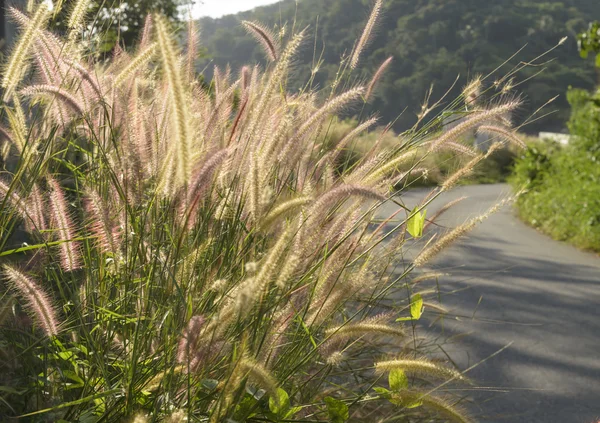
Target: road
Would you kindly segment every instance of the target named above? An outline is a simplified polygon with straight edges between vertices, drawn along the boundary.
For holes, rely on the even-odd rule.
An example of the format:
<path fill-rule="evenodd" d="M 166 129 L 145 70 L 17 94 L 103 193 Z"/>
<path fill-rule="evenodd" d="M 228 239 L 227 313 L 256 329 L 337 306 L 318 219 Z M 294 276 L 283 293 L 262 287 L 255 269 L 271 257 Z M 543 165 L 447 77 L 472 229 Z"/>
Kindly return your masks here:
<path fill-rule="evenodd" d="M 468 393 L 473 400 L 472 413 L 479 422 L 553 423 L 596 423 L 600 417 L 600 258 L 549 238 L 517 220 L 511 207 L 507 206 L 484 222 L 466 237 L 442 253 L 422 271 L 433 270 L 450 274 L 439 279 L 440 290 L 448 294 L 442 296 L 442 304 L 451 311 L 444 320 L 443 331 L 448 336 L 467 334 L 445 348 L 462 370 L 485 359 L 510 343 L 508 348 L 475 368 L 468 374 L 481 388 Z M 500 199 L 510 194 L 510 188 L 506 184 L 460 187 L 430 205 L 428 215 L 450 200 L 463 196 L 469 197 L 438 220 L 442 226 L 453 227 L 483 212 Z M 407 205 L 414 206 L 427 191 L 415 190 L 401 197 Z M 389 214 L 395 210 L 390 206 L 383 212 Z"/>

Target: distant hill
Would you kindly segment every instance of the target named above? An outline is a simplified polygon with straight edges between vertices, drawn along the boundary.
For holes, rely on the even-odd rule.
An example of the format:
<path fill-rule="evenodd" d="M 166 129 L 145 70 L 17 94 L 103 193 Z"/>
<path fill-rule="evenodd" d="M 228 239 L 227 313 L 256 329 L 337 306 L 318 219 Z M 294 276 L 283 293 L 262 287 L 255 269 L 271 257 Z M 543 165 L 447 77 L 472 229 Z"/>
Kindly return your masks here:
<path fill-rule="evenodd" d="M 565 94 L 569 86 L 591 88 L 597 80 L 592 62 L 579 59 L 575 39 L 578 32 L 586 28 L 589 21 L 600 18 L 600 0 L 539 1 L 535 0 L 387 0 L 381 22 L 360 66 L 362 78 L 368 78 L 383 60 L 390 56 L 394 57 L 393 65 L 380 84 L 376 98 L 370 107 L 380 113 L 386 121 L 394 120 L 405 109 L 395 125 L 401 131 L 412 124 L 429 87 L 434 83 L 434 97 L 446 91 L 460 73 L 461 78 L 453 94 L 457 94 L 470 75 L 490 73 L 527 43 L 523 51 L 491 77 L 490 84 L 520 61 L 529 61 L 553 47 L 564 35 L 569 37 L 566 43 L 545 57 L 544 61 L 553 59 L 541 74 L 517 87 L 514 91 L 523 93 L 525 104 L 519 115 L 522 120 L 555 95 L 561 96 L 547 110 L 558 110 L 555 114 L 526 126 L 524 131 L 535 132 L 541 130 L 562 131 L 570 113 Z M 287 32 L 295 21 L 296 28 L 310 25 L 311 40 L 307 42 L 298 60 L 296 75 L 298 81 L 307 80 L 315 50 L 317 57 L 324 51 L 315 82 L 322 86 L 334 78 L 341 55 L 351 50 L 368 16 L 371 1 L 364 0 L 285 0 L 280 3 L 217 19 L 201 18 L 202 39 L 206 54 L 200 65 L 205 66 L 211 61 L 220 66 L 230 63 L 235 71 L 245 64 L 263 62 L 263 53 L 256 43 L 240 26 L 241 19 L 256 20 L 271 26 L 287 23 Z M 543 68 L 530 67 L 515 76 L 514 84 L 518 84 Z"/>

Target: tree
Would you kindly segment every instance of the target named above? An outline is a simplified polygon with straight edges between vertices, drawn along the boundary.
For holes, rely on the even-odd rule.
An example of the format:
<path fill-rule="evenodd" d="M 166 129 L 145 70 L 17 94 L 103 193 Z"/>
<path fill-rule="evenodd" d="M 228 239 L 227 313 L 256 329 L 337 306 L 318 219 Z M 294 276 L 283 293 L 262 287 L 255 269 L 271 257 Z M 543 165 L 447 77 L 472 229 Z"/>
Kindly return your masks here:
<path fill-rule="evenodd" d="M 89 19 L 89 28 L 100 37 L 99 52 L 110 52 L 117 43 L 126 48 L 134 45 L 139 38 L 147 15 L 157 12 L 172 20 L 177 20 L 180 16 L 180 9 L 184 6 L 192 4 L 192 0 L 94 0 L 89 3 L 87 15 Z M 55 29 L 64 30 L 69 12 L 78 0 L 65 0 L 55 20 Z"/>
<path fill-rule="evenodd" d="M 595 22 L 590 22 L 588 30 L 579 34 L 578 37 L 578 47 L 580 54 L 583 59 L 587 58 L 590 53 L 596 54 L 595 63 L 596 67 L 600 68 L 600 22 L 594 21 Z"/>

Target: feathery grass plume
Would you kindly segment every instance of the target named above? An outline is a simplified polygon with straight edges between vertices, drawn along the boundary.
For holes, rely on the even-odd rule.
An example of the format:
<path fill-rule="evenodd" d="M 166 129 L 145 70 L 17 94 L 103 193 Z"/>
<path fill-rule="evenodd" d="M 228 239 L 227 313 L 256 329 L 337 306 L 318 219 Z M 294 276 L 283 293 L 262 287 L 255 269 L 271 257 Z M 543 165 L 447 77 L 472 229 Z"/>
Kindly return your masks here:
<path fill-rule="evenodd" d="M 365 183 L 367 183 L 371 186 L 377 185 L 380 182 L 390 174 L 398 171 L 399 166 L 417 158 L 417 150 L 412 150 L 397 157 L 387 161 L 381 166 L 373 166 L 374 171 L 364 178 Z M 379 160 L 378 160 L 373 164 L 376 165 Z"/>
<path fill-rule="evenodd" d="M 133 59 L 129 61 L 126 67 L 115 77 L 113 85 L 114 87 L 118 87 L 132 76 L 136 74 L 138 70 L 147 64 L 154 56 L 156 52 L 158 43 L 154 42 L 137 54 Z"/>
<path fill-rule="evenodd" d="M 431 409 L 447 418 L 449 422 L 460 423 L 473 423 L 473 420 L 462 410 L 446 400 L 430 395 L 426 392 L 414 390 L 407 390 L 403 390 L 392 393 L 392 398 L 401 401 L 404 407 L 410 407 L 416 404 L 422 403 L 425 408 Z"/>
<path fill-rule="evenodd" d="M 0 207 L 4 201 L 7 201 L 14 210 L 24 221 L 28 222 L 28 214 L 26 204 L 23 199 L 20 195 L 15 189 L 11 189 L 11 185 L 1 180 L 0 181 Z"/>
<path fill-rule="evenodd" d="M 152 13 L 146 16 L 141 34 L 140 41 L 138 48 L 142 51 L 151 41 L 153 30 L 153 26 L 154 22 Z"/>
<path fill-rule="evenodd" d="M 360 56 L 367 45 L 370 41 L 372 33 L 376 25 L 382 9 L 383 0 L 376 0 L 367 23 L 359 40 L 354 49 L 350 62 L 350 68 L 355 69 L 360 61 Z"/>
<path fill-rule="evenodd" d="M 195 76 L 195 63 L 198 52 L 199 42 L 199 32 L 197 28 L 196 21 L 190 16 L 187 23 L 187 34 L 186 57 L 186 74 L 190 81 L 193 81 Z"/>
<path fill-rule="evenodd" d="M 34 85 L 27 87 L 20 91 L 21 94 L 25 96 L 48 95 L 54 96 L 72 109 L 77 115 L 83 115 L 85 108 L 75 97 L 64 89 L 56 86 L 44 84 Z"/>
<path fill-rule="evenodd" d="M 322 195 L 314 204 L 311 208 L 309 214 L 312 224 L 316 219 L 325 218 L 329 207 L 339 201 L 345 200 L 349 197 L 356 197 L 383 202 L 387 199 L 375 190 L 371 188 L 352 185 L 342 185 Z"/>
<path fill-rule="evenodd" d="M 384 61 L 379 67 L 372 78 L 368 85 L 367 90 L 365 96 L 365 100 L 368 101 L 370 100 L 376 86 L 379 81 L 393 60 L 393 57 L 390 57 Z"/>
<path fill-rule="evenodd" d="M 111 253 L 116 254 L 119 248 L 119 235 L 117 229 L 113 223 L 110 216 L 110 212 L 107 206 L 107 202 L 101 198 L 99 194 L 93 190 L 88 190 L 86 194 L 86 210 L 91 218 L 89 229 L 96 239 L 97 246 L 104 254 Z"/>
<path fill-rule="evenodd" d="M 48 9 L 46 3 L 41 2 L 30 22 L 25 29 L 25 31 L 17 43 L 11 55 L 5 70 L 1 85 L 5 92 L 3 98 L 6 103 L 11 97 L 15 89 L 22 79 L 28 55 L 31 48 L 36 39 L 37 31 L 43 27 L 49 15 Z"/>
<path fill-rule="evenodd" d="M 177 159 L 175 162 L 177 165 L 177 183 L 179 186 L 188 184 L 191 177 L 192 169 L 192 152 L 188 124 L 189 120 L 186 103 L 186 98 L 178 60 L 173 43 L 168 32 L 168 28 L 167 23 L 162 16 L 156 16 L 156 27 L 158 39 L 158 43 L 166 79 L 169 85 L 169 93 L 173 106 L 173 123 L 176 136 L 175 150 L 177 154 Z"/>
<path fill-rule="evenodd" d="M 477 151 L 463 144 L 457 143 L 458 142 L 447 141 L 444 145 L 447 149 L 453 150 L 459 153 L 466 155 L 466 156 L 475 157 L 478 155 Z"/>
<path fill-rule="evenodd" d="M 458 198 L 449 202 L 440 208 L 434 215 L 427 219 L 427 221 L 424 226 L 423 230 L 425 231 L 430 225 L 435 223 L 438 218 L 451 208 L 453 207 L 467 198 L 468 197 L 464 196 L 459 198 Z"/>
<path fill-rule="evenodd" d="M 447 378 L 459 380 L 467 380 L 459 371 L 441 365 L 424 358 L 418 359 L 407 359 L 400 359 L 377 362 L 375 365 L 376 370 L 382 372 L 387 372 L 398 369 L 412 374 L 428 376 L 446 379 Z"/>
<path fill-rule="evenodd" d="M 240 359 L 239 365 L 242 371 L 246 372 L 249 377 L 250 381 L 256 384 L 267 391 L 270 395 L 274 395 L 276 400 L 278 398 L 277 393 L 278 384 L 275 378 L 261 365 L 255 361 L 249 358 Z"/>
<path fill-rule="evenodd" d="M 67 27 L 70 31 L 68 37 L 70 42 L 74 42 L 78 36 L 80 31 L 83 29 L 85 16 L 88 10 L 90 4 L 90 0 L 77 0 L 72 9 L 67 23 Z"/>
<path fill-rule="evenodd" d="M 344 148 L 359 135 L 377 123 L 378 119 L 377 117 L 372 117 L 359 125 L 351 131 L 346 135 L 336 144 L 335 149 L 332 155 L 332 161 L 335 161 Z"/>
<path fill-rule="evenodd" d="M 140 413 L 136 415 L 131 422 L 132 423 L 148 423 L 149 421 L 148 416 L 142 413 Z"/>
<path fill-rule="evenodd" d="M 357 323 L 350 323 L 343 325 L 326 329 L 325 334 L 332 340 L 346 339 L 350 337 L 373 334 L 382 335 L 388 335 L 400 337 L 405 337 L 406 333 L 401 326 L 396 327 L 382 323 L 368 322 L 361 322 Z"/>
<path fill-rule="evenodd" d="M 43 195 L 38 185 L 35 183 L 27 200 L 27 208 L 32 211 L 30 213 L 30 219 L 28 219 L 27 224 L 29 232 L 38 231 L 42 231 L 47 229 L 45 212 L 46 214 L 46 203 Z"/>
<path fill-rule="evenodd" d="M 202 316 L 192 316 L 182 336 L 177 349 L 177 363 L 186 363 L 190 366 L 191 362 L 190 357 L 195 354 L 198 347 L 197 342 L 200 337 L 202 329 L 205 323 L 205 318 Z"/>
<path fill-rule="evenodd" d="M 294 233 L 291 228 L 291 225 L 288 225 L 283 232 L 264 260 L 255 278 L 254 286 L 258 295 L 261 295 L 263 290 L 272 282 L 275 282 L 274 279 L 280 263 L 285 257 L 285 252 L 294 236 Z"/>
<path fill-rule="evenodd" d="M 103 97 L 102 91 L 99 83 L 96 77 L 91 74 L 91 72 L 79 63 L 66 57 L 61 57 L 62 61 L 70 68 L 72 68 L 82 78 L 88 83 L 94 92 L 97 100 L 101 100 Z"/>
<path fill-rule="evenodd" d="M 447 131 L 431 143 L 429 151 L 438 151 L 447 141 L 455 141 L 459 136 L 480 125 L 512 111 L 520 105 L 520 101 L 516 100 L 513 100 L 484 111 L 474 113 L 462 122 Z"/>
<path fill-rule="evenodd" d="M 8 265 L 3 265 L 3 275 L 14 289 L 25 301 L 29 310 L 34 314 L 36 322 L 48 337 L 57 336 L 59 324 L 56 311 L 52 305 L 48 294 L 43 290 L 30 278 L 16 268 Z"/>
<path fill-rule="evenodd" d="M 441 187 L 441 192 L 448 191 L 454 187 L 459 180 L 466 176 L 471 174 L 476 165 L 482 161 L 487 158 L 494 152 L 501 148 L 501 143 L 493 143 L 486 154 L 481 154 L 477 156 L 472 159 L 464 166 L 449 177 L 444 181 Z"/>
<path fill-rule="evenodd" d="M 282 203 L 275 207 L 262 219 L 261 223 L 261 227 L 266 228 L 281 216 L 297 208 L 297 207 L 301 207 L 313 201 L 312 197 L 302 196 L 303 197 L 294 198 Z"/>
<path fill-rule="evenodd" d="M 188 413 L 181 409 L 179 409 L 175 411 L 169 416 L 164 420 L 164 423 L 184 423 L 188 421 Z"/>
<path fill-rule="evenodd" d="M 187 205 L 195 208 L 206 193 L 207 193 L 210 187 L 210 182 L 213 176 L 219 167 L 228 157 L 232 152 L 228 149 L 222 149 L 209 156 L 198 170 L 194 174 L 193 178 L 188 190 Z"/>
<path fill-rule="evenodd" d="M 251 152 L 249 159 L 250 163 L 248 184 L 247 188 L 248 192 L 250 213 L 255 221 L 258 221 L 260 214 L 261 207 L 259 199 L 260 199 L 260 190 L 261 186 L 260 179 L 260 173 L 257 154 Z"/>
<path fill-rule="evenodd" d="M 242 21 L 242 24 L 248 33 L 256 39 L 263 48 L 270 61 L 277 61 L 279 56 L 279 42 L 274 33 L 263 25 L 257 22 L 246 21 Z"/>
<path fill-rule="evenodd" d="M 280 88 L 287 74 L 290 63 L 304 39 L 305 35 L 305 29 L 297 34 L 288 42 L 266 84 L 262 90 L 257 105 L 251 108 L 252 114 L 248 126 L 247 134 L 251 138 L 255 135 L 256 129 L 261 123 L 262 116 L 267 110 L 267 106 L 272 97 L 274 91 Z"/>
<path fill-rule="evenodd" d="M 307 132 L 315 127 L 321 120 L 329 115 L 337 112 L 348 105 L 348 103 L 356 100 L 362 96 L 364 92 L 364 88 L 359 86 L 351 89 L 330 100 L 324 105 L 312 114 L 300 127 L 293 140 L 301 139 Z"/>
<path fill-rule="evenodd" d="M 508 202 L 513 200 L 509 198 L 501 201 L 492 207 L 485 213 L 470 220 L 452 230 L 438 240 L 431 246 L 425 249 L 414 259 L 413 263 L 415 267 L 421 267 L 430 261 L 435 257 L 443 250 L 464 235 L 472 230 L 480 223 L 498 210 Z"/>
<path fill-rule="evenodd" d="M 488 125 L 483 125 L 478 128 L 477 133 L 487 134 L 498 135 L 502 138 L 511 142 L 517 146 L 523 149 L 527 148 L 526 144 L 513 132 L 504 128 L 496 126 Z"/>
<path fill-rule="evenodd" d="M 342 351 L 335 351 L 327 355 L 326 362 L 327 364 L 336 367 L 340 365 L 346 358 L 346 357 Z"/>
<path fill-rule="evenodd" d="M 246 91 L 250 86 L 251 79 L 251 75 L 250 68 L 247 66 L 243 66 L 240 71 L 241 87 L 243 91 Z"/>
<path fill-rule="evenodd" d="M 463 89 L 462 95 L 467 106 L 474 106 L 480 95 L 481 95 L 482 78 L 479 74 L 467 84 Z"/>
<path fill-rule="evenodd" d="M 72 240 L 77 236 L 74 227 L 63 190 L 59 183 L 55 179 L 50 177 L 48 180 L 48 185 L 51 190 L 49 197 L 50 201 L 51 218 L 54 228 L 52 228 L 57 230 L 58 240 L 62 241 L 59 246 L 60 250 L 60 264 L 64 271 L 72 271 L 81 268 L 81 255 L 78 242 Z"/>

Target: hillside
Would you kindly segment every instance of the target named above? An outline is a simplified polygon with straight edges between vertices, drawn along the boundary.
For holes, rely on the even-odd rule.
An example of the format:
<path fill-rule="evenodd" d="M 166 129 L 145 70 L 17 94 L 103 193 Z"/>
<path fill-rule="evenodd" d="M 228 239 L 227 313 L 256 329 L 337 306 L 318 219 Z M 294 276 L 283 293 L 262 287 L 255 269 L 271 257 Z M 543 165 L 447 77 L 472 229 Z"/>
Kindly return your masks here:
<path fill-rule="evenodd" d="M 565 94 L 569 86 L 591 88 L 596 80 L 593 64 L 579 58 L 575 39 L 578 32 L 586 28 L 588 21 L 600 17 L 600 2 L 593 0 L 538 1 L 530 0 L 388 0 L 376 35 L 362 61 L 361 68 L 362 76 L 367 78 L 387 56 L 394 56 L 393 64 L 379 87 L 377 97 L 370 107 L 380 112 L 386 121 L 397 119 L 396 129 L 405 129 L 412 124 L 429 87 L 434 84 L 434 98 L 445 92 L 460 74 L 455 95 L 471 75 L 490 73 L 525 45 L 519 54 L 490 77 L 489 84 L 506 73 L 521 61 L 530 61 L 553 47 L 564 35 L 569 37 L 566 43 L 536 63 L 546 63 L 545 66 L 531 66 L 515 75 L 514 84 L 525 81 L 514 90 L 523 94 L 525 103 L 518 118 L 524 120 L 553 96 L 560 96 L 545 112 L 557 111 L 550 116 L 527 125 L 523 130 L 534 133 L 540 130 L 562 131 L 570 113 Z M 323 49 L 323 62 L 316 75 L 316 83 L 324 85 L 334 77 L 342 53 L 351 51 L 355 39 L 360 35 L 369 10 L 370 0 L 290 0 L 286 0 L 277 4 L 218 19 L 205 18 L 200 21 L 205 52 L 200 64 L 203 69 L 210 61 L 220 66 L 230 63 L 235 70 L 244 64 L 262 62 L 262 51 L 240 26 L 241 19 L 258 20 L 272 27 L 286 22 L 288 31 L 296 18 L 296 27 L 310 26 L 311 40 L 307 42 L 298 63 L 296 77 L 299 83 L 307 79 L 315 50 L 317 58 Z M 524 80 L 543 69 L 543 73 L 528 81 Z"/>

